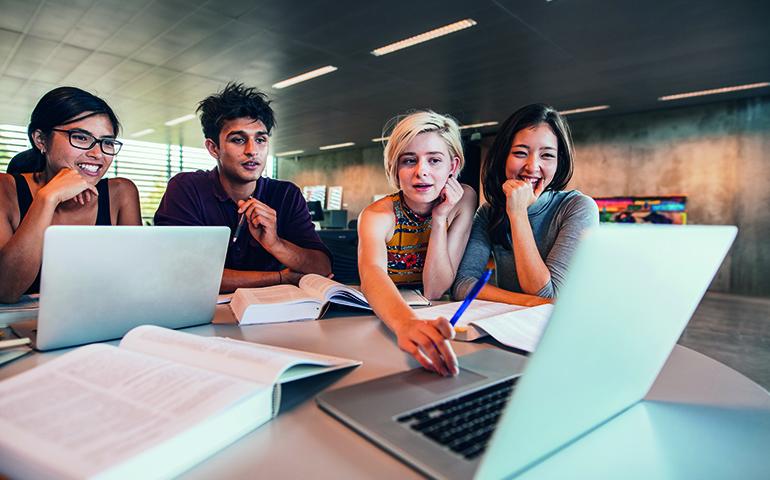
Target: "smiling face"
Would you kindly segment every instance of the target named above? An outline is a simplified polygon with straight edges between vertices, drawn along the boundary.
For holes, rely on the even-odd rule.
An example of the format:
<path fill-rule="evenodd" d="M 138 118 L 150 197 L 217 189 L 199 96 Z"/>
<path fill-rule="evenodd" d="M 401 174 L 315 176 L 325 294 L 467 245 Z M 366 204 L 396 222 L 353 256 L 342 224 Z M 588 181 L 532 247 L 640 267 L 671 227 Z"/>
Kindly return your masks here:
<path fill-rule="evenodd" d="M 417 135 L 406 147 L 397 159 L 398 163 L 397 172 L 400 187 L 411 208 L 416 211 L 423 210 L 438 198 L 447 181 L 450 174 L 456 171 L 459 159 L 451 155 L 447 144 L 437 132 L 425 132 Z"/>
<path fill-rule="evenodd" d="M 525 128 L 517 132 L 512 143 L 510 152 L 507 158 L 505 168 L 507 179 L 516 179 L 525 181 L 531 184 L 536 197 L 538 197 L 552 181 L 557 168 L 558 146 L 558 140 L 550 126 L 546 124 L 540 124 L 532 127 Z"/>
<path fill-rule="evenodd" d="M 108 116 L 104 114 L 97 114 L 74 122 L 58 126 L 44 139 L 40 131 L 36 131 L 33 137 L 36 145 L 40 150 L 45 152 L 47 177 L 52 178 L 63 168 L 69 168 L 78 172 L 91 184 L 96 184 L 108 170 L 111 165 L 114 156 L 103 154 L 98 141 L 88 150 L 79 149 L 71 145 L 68 133 L 60 130 L 72 131 L 73 141 L 86 140 L 85 135 L 90 135 L 98 139 L 115 139 L 115 132 Z"/>
<path fill-rule="evenodd" d="M 206 139 L 206 146 L 210 153 L 217 159 L 220 173 L 232 183 L 249 183 L 257 180 L 264 170 L 269 148 L 269 135 L 267 129 L 262 121 L 249 118 L 239 118 L 225 121 L 219 135 L 219 146 L 210 139 Z"/>

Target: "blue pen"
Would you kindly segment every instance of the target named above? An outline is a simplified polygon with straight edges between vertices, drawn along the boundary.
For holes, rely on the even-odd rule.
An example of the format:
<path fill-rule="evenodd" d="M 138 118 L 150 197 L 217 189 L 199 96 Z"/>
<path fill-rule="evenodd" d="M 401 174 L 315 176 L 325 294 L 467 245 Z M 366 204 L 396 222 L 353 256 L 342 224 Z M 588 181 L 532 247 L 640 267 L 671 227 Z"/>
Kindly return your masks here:
<path fill-rule="evenodd" d="M 487 269 L 478 280 L 466 296 L 463 302 L 450 320 L 450 323 L 453 327 L 470 304 L 477 296 L 480 291 L 490 278 L 492 273 L 492 269 Z"/>

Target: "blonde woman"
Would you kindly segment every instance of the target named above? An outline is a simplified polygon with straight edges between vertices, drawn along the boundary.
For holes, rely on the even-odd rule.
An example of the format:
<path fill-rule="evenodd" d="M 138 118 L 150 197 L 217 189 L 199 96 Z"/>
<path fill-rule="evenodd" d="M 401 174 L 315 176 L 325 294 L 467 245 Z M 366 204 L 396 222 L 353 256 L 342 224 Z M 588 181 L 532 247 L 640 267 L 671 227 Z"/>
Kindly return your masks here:
<path fill-rule="evenodd" d="M 454 119 L 429 111 L 417 111 L 400 119 L 391 133 L 384 151 L 384 163 L 389 182 L 398 191 L 375 202 L 362 211 L 358 224 L 359 243 L 358 262 L 362 290 L 376 313 L 395 334 L 400 348 L 410 354 L 425 368 L 443 375 L 454 375 L 458 372 L 456 358 L 449 343 L 453 336 L 453 330 L 447 319 L 419 320 L 397 291 L 398 286 L 420 287 L 429 299 L 439 298 L 451 287 L 468 239 L 478 198 L 473 189 L 458 182 L 457 177 L 463 166 L 464 159 L 459 128 Z"/>

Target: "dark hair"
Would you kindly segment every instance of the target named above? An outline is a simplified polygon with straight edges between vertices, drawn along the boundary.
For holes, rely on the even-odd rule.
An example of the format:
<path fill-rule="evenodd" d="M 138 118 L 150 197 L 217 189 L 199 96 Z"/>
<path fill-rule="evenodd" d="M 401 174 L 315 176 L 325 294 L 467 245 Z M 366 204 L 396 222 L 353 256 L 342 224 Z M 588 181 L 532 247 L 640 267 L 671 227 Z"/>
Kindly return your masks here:
<path fill-rule="evenodd" d="M 197 109 L 199 113 L 204 136 L 218 145 L 220 132 L 225 121 L 241 118 L 250 118 L 262 121 L 270 135 L 275 123 L 274 112 L 270 106 L 270 102 L 265 94 L 252 87 L 246 87 L 241 83 L 229 82 L 222 91 L 208 97 L 201 101 Z"/>
<path fill-rule="evenodd" d="M 115 135 L 119 133 L 120 125 L 117 117 L 109 105 L 102 99 L 79 88 L 66 86 L 56 88 L 48 92 L 40 99 L 32 112 L 28 129 L 28 136 L 34 152 L 28 159 L 28 171 L 42 171 L 45 166 L 45 158 L 35 144 L 33 137 L 35 131 L 40 130 L 45 138 L 49 138 L 53 128 L 71 123 L 98 114 L 103 114 L 107 115 L 112 125 Z"/>
<path fill-rule="evenodd" d="M 543 104 L 530 104 L 519 109 L 515 112 L 504 122 L 482 164 L 481 171 L 485 199 L 491 205 L 490 220 L 488 230 L 491 236 L 499 240 L 498 227 L 502 225 L 507 225 L 507 217 L 505 213 L 506 198 L 501 187 L 506 180 L 506 164 L 515 135 L 521 130 L 543 124 L 548 124 L 557 138 L 557 169 L 551 182 L 545 190 L 563 190 L 571 179 L 573 172 L 574 151 L 570 129 L 566 121 L 553 107 Z"/>

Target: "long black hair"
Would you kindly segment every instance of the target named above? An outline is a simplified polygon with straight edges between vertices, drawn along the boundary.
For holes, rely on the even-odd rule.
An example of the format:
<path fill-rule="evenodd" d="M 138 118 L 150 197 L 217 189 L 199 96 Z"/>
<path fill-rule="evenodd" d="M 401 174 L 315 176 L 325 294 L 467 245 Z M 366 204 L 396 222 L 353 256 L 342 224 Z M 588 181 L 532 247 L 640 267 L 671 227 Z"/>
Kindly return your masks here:
<path fill-rule="evenodd" d="M 56 88 L 48 92 L 39 100 L 32 113 L 27 132 L 32 149 L 22 152 L 12 159 L 8 167 L 8 173 L 16 173 L 42 171 L 45 167 L 45 158 L 36 145 L 33 137 L 35 132 L 39 130 L 45 139 L 49 139 L 53 128 L 75 122 L 94 115 L 101 114 L 107 115 L 111 123 L 116 137 L 120 129 L 120 123 L 112 108 L 102 99 L 81 89 L 74 87 L 65 86 Z"/>
<path fill-rule="evenodd" d="M 491 148 L 482 162 L 481 171 L 485 199 L 491 206 L 490 219 L 488 230 L 491 237 L 499 240 L 500 226 L 507 225 L 506 204 L 506 198 L 501 187 L 506 180 L 506 164 L 516 134 L 521 130 L 543 124 L 548 124 L 557 138 L 558 145 L 557 158 L 557 169 L 551 182 L 545 190 L 563 190 L 569 182 L 573 172 L 574 150 L 570 129 L 566 121 L 553 107 L 539 103 L 524 106 L 512 114 L 503 124 L 495 139 Z"/>

